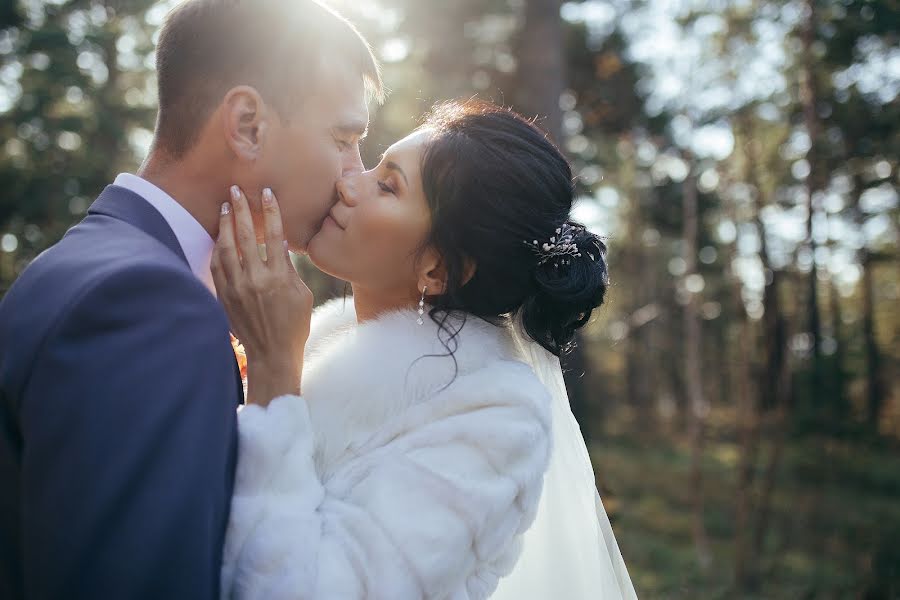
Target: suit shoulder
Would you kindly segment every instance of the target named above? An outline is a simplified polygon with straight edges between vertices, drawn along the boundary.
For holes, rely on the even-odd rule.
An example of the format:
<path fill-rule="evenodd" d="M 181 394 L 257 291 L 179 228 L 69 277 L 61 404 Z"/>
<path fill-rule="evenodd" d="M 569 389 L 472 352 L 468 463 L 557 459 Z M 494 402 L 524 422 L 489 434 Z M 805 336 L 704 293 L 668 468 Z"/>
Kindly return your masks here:
<path fill-rule="evenodd" d="M 22 273 L 7 293 L 4 304 L 41 303 L 45 309 L 60 310 L 98 286 L 131 285 L 133 278 L 148 277 L 157 282 L 161 280 L 181 289 L 181 293 L 189 294 L 212 303 L 215 299 L 202 283 L 198 281 L 185 261 L 156 239 L 124 223 L 109 220 L 100 226 L 87 219 L 68 232 L 64 238 L 36 258 Z"/>
<path fill-rule="evenodd" d="M 0 302 L 0 362 L 18 357 L 23 361 L 30 361 L 48 336 L 74 319 L 126 319 L 138 326 L 144 319 L 161 319 L 170 314 L 189 312 L 197 317 L 195 325 L 201 327 L 203 323 L 227 329 L 227 321 L 220 305 L 204 284 L 197 279 L 184 261 L 169 250 L 138 238 L 112 248 L 100 242 L 95 253 L 80 240 L 63 240 L 36 259 L 20 276 Z M 125 247 L 132 251 L 122 252 Z"/>
<path fill-rule="evenodd" d="M 158 262 L 135 261 L 120 263 L 99 273 L 84 285 L 82 293 L 73 297 L 70 305 L 90 304 L 97 301 L 101 304 L 112 301 L 126 305 L 149 301 L 166 303 L 155 308 L 166 313 L 186 304 L 198 304 L 207 307 L 220 306 L 215 298 L 202 282 L 188 269 L 175 265 Z"/>
<path fill-rule="evenodd" d="M 95 223 L 89 218 L 71 229 L 61 240 L 37 257 L 25 270 L 19 280 L 35 275 L 72 277 L 89 280 L 113 271 L 131 268 L 139 268 L 148 264 L 164 266 L 190 273 L 187 263 L 157 239 L 126 223 L 110 219 L 102 223 Z"/>

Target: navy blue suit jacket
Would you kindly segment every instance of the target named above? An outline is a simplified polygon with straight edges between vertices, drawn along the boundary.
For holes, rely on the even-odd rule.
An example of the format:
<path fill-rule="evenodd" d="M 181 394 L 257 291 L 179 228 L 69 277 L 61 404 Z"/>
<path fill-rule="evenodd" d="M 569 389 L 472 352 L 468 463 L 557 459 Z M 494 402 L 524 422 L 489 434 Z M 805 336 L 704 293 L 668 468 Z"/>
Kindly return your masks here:
<path fill-rule="evenodd" d="M 0 598 L 201 599 L 218 597 L 221 555 L 232 490 L 237 447 L 235 407 L 244 399 L 225 314 L 216 299 L 191 271 L 174 234 L 160 214 L 141 197 L 121 187 L 108 186 L 92 206 L 86 218 L 28 266 L 0 303 Z"/>

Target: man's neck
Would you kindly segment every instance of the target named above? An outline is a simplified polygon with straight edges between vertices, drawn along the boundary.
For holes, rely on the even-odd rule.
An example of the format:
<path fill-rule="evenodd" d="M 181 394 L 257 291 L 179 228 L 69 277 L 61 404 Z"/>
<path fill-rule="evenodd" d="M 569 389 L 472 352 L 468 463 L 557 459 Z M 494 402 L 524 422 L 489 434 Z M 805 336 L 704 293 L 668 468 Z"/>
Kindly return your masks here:
<path fill-rule="evenodd" d="M 186 209 L 214 240 L 218 235 L 219 217 L 219 206 L 228 199 L 228 185 L 218 185 L 216 179 L 202 169 L 198 168 L 189 161 L 163 161 L 151 153 L 139 170 L 137 175 L 163 190 Z"/>

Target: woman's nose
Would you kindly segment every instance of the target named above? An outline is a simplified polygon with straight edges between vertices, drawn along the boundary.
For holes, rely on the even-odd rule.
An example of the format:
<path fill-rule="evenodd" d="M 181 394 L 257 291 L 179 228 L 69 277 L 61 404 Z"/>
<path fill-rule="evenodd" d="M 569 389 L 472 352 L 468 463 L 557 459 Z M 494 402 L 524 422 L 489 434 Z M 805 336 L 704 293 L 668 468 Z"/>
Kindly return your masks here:
<path fill-rule="evenodd" d="M 337 181 L 336 187 L 339 199 L 345 204 L 349 206 L 356 206 L 358 202 L 357 197 L 358 183 L 359 175 L 345 175 Z"/>

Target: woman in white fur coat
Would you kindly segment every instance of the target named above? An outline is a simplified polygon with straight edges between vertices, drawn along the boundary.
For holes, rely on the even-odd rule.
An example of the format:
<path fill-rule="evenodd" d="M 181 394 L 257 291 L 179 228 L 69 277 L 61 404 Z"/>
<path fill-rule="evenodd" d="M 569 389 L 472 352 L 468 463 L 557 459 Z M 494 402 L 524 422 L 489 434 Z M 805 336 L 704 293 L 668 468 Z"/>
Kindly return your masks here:
<path fill-rule="evenodd" d="M 498 585 L 523 555 L 523 537 L 543 504 L 542 487 L 555 443 L 551 393 L 527 362 L 512 325 L 557 357 L 570 346 L 575 332 L 603 300 L 607 279 L 604 243 L 568 218 L 574 192 L 569 165 L 538 129 L 507 110 L 480 103 L 448 104 L 436 110 L 419 130 L 390 148 L 376 169 L 339 181 L 337 202 L 309 246 L 310 259 L 322 270 L 352 283 L 354 297 L 327 302 L 305 323 L 312 297 L 279 251 L 262 261 L 253 253 L 249 210 L 241 193 L 224 209 L 213 269 L 218 290 L 248 357 L 248 404 L 239 414 L 240 452 L 223 564 L 222 595 L 228 598 L 341 599 L 481 599 L 496 595 L 512 598 L 631 598 L 635 596 L 610 529 L 585 542 L 603 556 L 575 573 L 541 573 L 540 558 L 515 571 L 507 588 Z M 272 192 L 263 193 L 267 248 L 281 248 L 280 219 Z M 572 502 L 594 502 L 590 466 L 580 485 L 572 481 Z M 579 548 L 552 548 L 562 555 Z"/>

